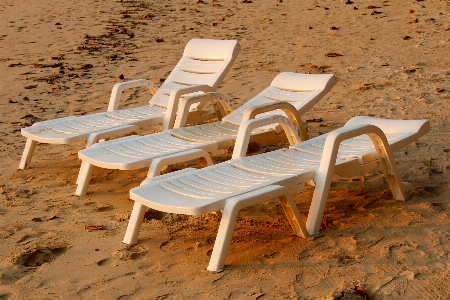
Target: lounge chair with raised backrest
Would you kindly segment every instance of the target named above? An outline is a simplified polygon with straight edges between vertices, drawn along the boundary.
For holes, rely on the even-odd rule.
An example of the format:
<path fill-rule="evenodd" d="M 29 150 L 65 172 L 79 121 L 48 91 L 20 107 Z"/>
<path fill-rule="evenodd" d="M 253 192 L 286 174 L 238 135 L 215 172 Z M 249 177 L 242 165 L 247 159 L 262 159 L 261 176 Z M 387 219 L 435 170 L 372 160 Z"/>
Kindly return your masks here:
<path fill-rule="evenodd" d="M 135 202 L 123 243 L 129 244 L 136 243 L 146 206 L 164 212 L 191 215 L 195 216 L 223 210 L 223 214 L 208 268 L 212 272 L 223 269 L 238 212 L 242 208 L 278 197 L 296 234 L 305 237 L 309 234 L 318 234 L 333 173 L 345 176 L 363 175 L 381 166 L 385 174 L 394 198 L 405 201 L 411 185 L 403 183 L 393 157 L 393 152 L 416 140 L 430 130 L 429 120 L 392 120 L 367 117 L 354 117 L 341 128 L 315 138 L 284 149 L 244 158 L 246 145 L 236 144 L 232 160 L 202 169 L 187 169 L 153 178 L 146 179 L 139 187 L 131 189 L 130 196 Z M 307 181 L 315 181 L 315 188 L 305 227 L 290 194 L 300 191 Z M 165 160 L 162 156 L 157 163 L 163 165 L 178 159 L 172 156 Z M 178 153 L 179 158 L 184 153 Z"/>
<path fill-rule="evenodd" d="M 172 128 L 174 122 L 179 100 L 185 97 L 215 91 L 221 83 L 235 60 L 240 50 L 240 44 L 235 40 L 194 39 L 188 42 L 181 59 L 159 89 L 151 80 L 141 79 L 115 84 L 113 88 L 107 112 L 99 113 L 78 117 L 73 116 L 59 119 L 39 122 L 29 127 L 22 129 L 22 135 L 28 138 L 18 169 L 25 169 L 29 166 L 35 147 L 37 143 L 70 144 L 87 141 L 89 147 L 95 141 L 87 139 L 93 133 L 97 133 L 98 138 L 104 139 L 135 132 L 139 133 L 140 129 L 146 130 L 161 123 L 163 130 Z M 147 87 L 153 95 L 148 105 L 126 109 L 118 109 L 122 91 L 141 86 Z M 196 103 L 188 108 L 188 123 L 199 123 L 210 119 L 215 116 L 220 119 L 226 112 L 221 110 L 223 106 L 212 105 L 213 109 L 205 110 L 205 103 Z"/>
<path fill-rule="evenodd" d="M 335 85 L 335 78 L 333 74 L 305 74 L 286 72 L 276 76 L 269 87 L 224 118 L 220 121 L 196 126 L 182 127 L 186 121 L 186 113 L 189 106 L 198 101 L 215 100 L 225 106 L 226 102 L 220 94 L 212 93 L 184 99 L 180 102 L 174 129 L 159 133 L 143 136 L 132 136 L 101 143 L 79 152 L 79 158 L 83 161 L 77 182 L 77 189 L 75 194 L 80 196 L 85 195 L 90 178 L 93 165 L 104 168 L 126 170 L 148 167 L 155 158 L 191 149 L 202 149 L 216 155 L 228 147 L 233 146 L 237 138 L 241 138 L 248 142 L 251 134 L 253 140 L 264 145 L 282 142 L 285 138 L 283 133 L 276 124 L 283 126 L 284 118 L 279 122 L 277 118 L 285 113 L 298 127 L 303 140 L 307 140 L 307 134 L 299 117 L 305 113 L 325 95 Z M 98 140 L 96 136 L 92 134 L 91 139 Z M 239 131 L 244 133 L 238 135 Z"/>

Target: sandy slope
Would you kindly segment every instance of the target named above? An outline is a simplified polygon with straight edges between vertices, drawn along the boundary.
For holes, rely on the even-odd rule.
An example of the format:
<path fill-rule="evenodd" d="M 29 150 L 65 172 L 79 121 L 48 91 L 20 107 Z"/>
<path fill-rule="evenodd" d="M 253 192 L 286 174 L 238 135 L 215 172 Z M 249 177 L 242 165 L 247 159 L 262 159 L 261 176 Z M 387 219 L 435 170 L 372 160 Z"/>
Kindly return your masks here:
<path fill-rule="evenodd" d="M 360 285 L 371 299 L 450 299 L 449 253 L 450 249 L 449 196 L 450 141 L 449 118 L 450 64 L 448 50 L 450 38 L 450 2 L 442 0 L 408 1 L 325 1 L 257 0 L 151 1 L 61 0 L 23 1 L 3 0 L 0 4 L 0 103 L 1 107 L 0 168 L 0 299 L 280 299 L 357 299 L 350 290 Z M 404 179 L 414 184 L 413 198 L 404 204 L 393 200 L 381 172 L 374 172 L 362 178 L 335 178 L 320 236 L 304 240 L 293 235 L 279 205 L 274 201 L 246 209 L 239 219 L 224 273 L 210 274 L 206 269 L 219 221 L 214 215 L 194 218 L 174 215 L 148 214 L 137 245 L 127 248 L 121 243 L 132 205 L 127 192 L 145 178 L 146 170 L 122 171 L 95 170 L 88 197 L 72 197 L 79 166 L 77 153 L 84 145 L 68 146 L 38 145 L 31 169 L 16 171 L 25 142 L 19 129 L 36 121 L 106 110 L 111 86 L 123 75 L 125 79 L 148 78 L 159 83 L 177 62 L 187 41 L 198 37 L 239 40 L 243 49 L 220 90 L 239 105 L 266 87 L 278 72 L 335 73 L 339 84 L 303 118 L 323 118 L 323 123 L 307 124 L 312 137 L 343 125 L 353 115 L 411 119 L 428 118 L 432 124 L 432 132 L 395 155 Z M 125 106 L 143 103 L 150 97 L 144 89 L 124 94 Z M 295 197 L 299 208 L 305 217 L 313 190 L 309 187 Z M 107 230 L 87 232 L 87 225 L 104 225 Z M 340 57 L 325 57 L 326 53 L 339 53 Z"/>

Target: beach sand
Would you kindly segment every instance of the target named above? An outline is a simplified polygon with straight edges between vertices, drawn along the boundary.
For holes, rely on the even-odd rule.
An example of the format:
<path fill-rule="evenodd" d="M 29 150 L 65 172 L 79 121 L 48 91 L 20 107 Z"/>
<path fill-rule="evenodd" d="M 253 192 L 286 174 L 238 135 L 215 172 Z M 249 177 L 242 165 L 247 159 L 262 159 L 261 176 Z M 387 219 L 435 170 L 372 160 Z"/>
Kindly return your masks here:
<path fill-rule="evenodd" d="M 0 114 L 0 299 L 363 299 L 364 292 L 368 299 L 450 299 L 450 208 L 449 204 L 450 158 L 450 62 L 448 50 L 450 39 L 450 0 L 405 1 L 259 0 L 245 1 L 224 0 L 154 1 L 59 0 L 23 1 L 3 0 L 0 4 Z M 195 217 L 148 212 L 136 246 L 121 244 L 133 203 L 128 192 L 145 178 L 147 170 L 124 171 L 95 169 L 87 197 L 73 196 L 80 163 L 77 154 L 85 145 L 38 145 L 29 170 L 16 170 L 26 141 L 19 130 L 38 121 L 105 111 L 113 83 L 145 77 L 159 84 L 178 61 L 187 42 L 193 38 L 237 39 L 243 48 L 219 90 L 239 106 L 268 86 L 276 74 L 285 71 L 312 73 L 334 73 L 339 83 L 302 120 L 322 118 L 321 123 L 307 123 L 310 135 L 314 137 L 340 127 L 353 116 L 362 115 L 399 119 L 430 119 L 432 131 L 394 155 L 404 179 L 414 185 L 413 195 L 408 202 L 394 201 L 381 170 L 356 178 L 334 177 L 320 234 L 306 239 L 294 236 L 278 202 L 271 201 L 245 209 L 240 213 L 224 271 L 213 274 L 206 270 L 220 219 L 214 215 Z M 151 95 L 145 89 L 137 89 L 123 93 L 122 108 L 146 103 Z M 308 187 L 294 197 L 302 216 L 306 218 L 313 189 Z M 103 225 L 106 230 L 86 230 L 91 225 Z"/>

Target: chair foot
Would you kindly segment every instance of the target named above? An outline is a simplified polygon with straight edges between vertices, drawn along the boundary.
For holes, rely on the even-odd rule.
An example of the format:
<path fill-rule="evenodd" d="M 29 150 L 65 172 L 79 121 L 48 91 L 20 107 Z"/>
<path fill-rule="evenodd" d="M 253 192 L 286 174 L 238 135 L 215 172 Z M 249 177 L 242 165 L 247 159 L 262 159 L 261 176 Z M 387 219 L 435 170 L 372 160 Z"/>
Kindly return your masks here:
<path fill-rule="evenodd" d="M 122 242 L 129 245 L 133 244 L 137 242 L 138 235 L 143 221 L 146 208 L 145 206 L 137 202 L 135 202 L 133 208 L 124 238 Z"/>
<path fill-rule="evenodd" d="M 30 164 L 32 156 L 36 146 L 37 142 L 29 138 L 28 138 L 26 142 L 26 144 L 23 153 L 18 169 L 24 170 L 28 168 Z"/>
<path fill-rule="evenodd" d="M 93 166 L 89 163 L 83 162 L 81 165 L 79 173 L 77 180 L 77 188 L 75 194 L 75 195 L 80 196 L 84 196 L 86 195 L 87 187 L 91 178 L 92 170 Z"/>
<path fill-rule="evenodd" d="M 272 185 L 244 194 L 228 199 L 222 213 L 223 213 L 210 261 L 207 270 L 213 272 L 217 272 L 223 270 L 225 261 L 227 256 L 238 213 L 242 208 L 273 199 L 278 197 L 287 215 L 289 222 L 293 228 L 296 235 L 306 237 L 308 234 L 305 225 L 302 220 L 288 189 L 282 186 Z"/>
<path fill-rule="evenodd" d="M 223 212 L 222 218 L 219 227 L 216 239 L 214 245 L 213 250 L 209 264 L 207 270 L 211 272 L 218 272 L 224 270 L 224 265 L 229 248 L 236 221 L 237 215 L 240 208 L 235 206 L 236 203 L 227 203 Z"/>

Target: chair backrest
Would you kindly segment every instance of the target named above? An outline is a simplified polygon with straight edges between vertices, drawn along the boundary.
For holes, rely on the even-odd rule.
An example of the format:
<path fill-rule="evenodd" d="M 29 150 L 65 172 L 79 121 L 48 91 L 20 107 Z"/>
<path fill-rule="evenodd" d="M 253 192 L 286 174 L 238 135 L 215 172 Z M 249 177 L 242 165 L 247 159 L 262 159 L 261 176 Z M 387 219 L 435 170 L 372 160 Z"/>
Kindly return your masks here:
<path fill-rule="evenodd" d="M 430 123 L 428 119 L 414 120 L 399 120 L 379 118 L 364 116 L 356 116 L 349 120 L 345 125 L 345 127 L 350 127 L 365 124 L 373 125 L 378 127 L 387 135 L 396 136 L 395 140 L 389 141 L 391 149 L 395 151 L 405 147 L 430 131 Z"/>
<path fill-rule="evenodd" d="M 272 104 L 278 102 L 287 102 L 293 105 L 298 111 L 301 116 L 322 98 L 336 83 L 334 74 L 307 74 L 288 72 L 284 72 L 276 76 L 269 87 L 264 90 L 253 98 L 227 116 L 222 120 L 238 125 L 242 122 L 243 114 L 248 107 Z M 279 110 L 275 112 L 270 112 L 259 115 L 256 117 L 266 116 L 270 114 L 285 114 Z"/>
<path fill-rule="evenodd" d="M 237 40 L 194 39 L 189 41 L 184 51 L 183 56 L 155 95 L 151 98 L 150 103 L 163 107 L 167 107 L 168 103 L 168 96 L 172 90 L 177 88 L 195 85 L 207 85 L 215 89 L 219 86 L 234 62 L 240 50 L 240 46 Z"/>
<path fill-rule="evenodd" d="M 385 135 L 392 151 L 396 151 L 415 141 L 430 131 L 430 125 L 429 121 L 425 119 L 419 120 L 399 120 L 379 118 L 364 116 L 356 116 L 349 120 L 343 127 L 348 128 L 364 125 L 373 125 L 381 129 Z M 371 139 L 368 135 L 364 134 L 344 141 L 340 143 L 337 159 L 347 159 L 344 161 L 337 162 L 337 164 L 349 162 L 348 158 L 357 158 L 360 165 L 368 164 L 378 159 L 378 156 Z M 290 148 L 310 155 L 322 155 L 323 150 L 327 138 L 330 133 L 326 133 L 315 138 Z M 347 176 L 342 172 L 346 167 L 340 170 L 340 175 Z"/>

